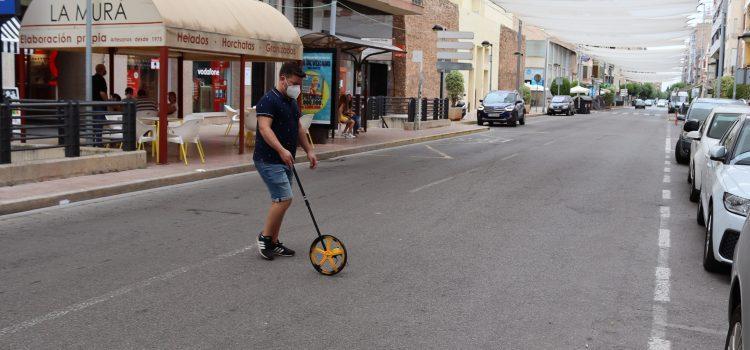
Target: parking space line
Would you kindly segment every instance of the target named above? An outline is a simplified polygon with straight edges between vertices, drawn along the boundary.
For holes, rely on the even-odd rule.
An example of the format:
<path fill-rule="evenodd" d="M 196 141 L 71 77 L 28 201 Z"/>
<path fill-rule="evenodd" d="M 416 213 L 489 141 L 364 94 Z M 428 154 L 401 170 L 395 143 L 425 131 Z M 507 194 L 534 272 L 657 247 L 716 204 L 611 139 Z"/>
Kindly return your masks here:
<path fill-rule="evenodd" d="M 441 184 L 454 179 L 456 177 L 452 176 L 446 178 L 430 183 L 425 185 L 409 191 L 411 193 L 415 193 L 428 188 Z"/>
<path fill-rule="evenodd" d="M 517 154 L 519 153 L 516 153 L 514 154 L 501 159 L 501 161 L 503 161 L 511 159 L 519 155 Z"/>

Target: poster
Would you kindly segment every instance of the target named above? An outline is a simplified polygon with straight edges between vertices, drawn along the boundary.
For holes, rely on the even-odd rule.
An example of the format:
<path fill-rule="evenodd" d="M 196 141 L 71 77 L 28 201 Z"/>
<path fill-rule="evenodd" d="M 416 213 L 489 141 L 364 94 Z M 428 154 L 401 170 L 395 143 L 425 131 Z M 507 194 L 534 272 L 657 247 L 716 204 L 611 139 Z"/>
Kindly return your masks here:
<path fill-rule="evenodd" d="M 307 75 L 302 84 L 302 114 L 314 114 L 313 123 L 317 124 L 330 125 L 333 118 L 334 106 L 333 95 L 334 70 L 335 58 L 333 52 L 304 52 L 303 57 L 303 64 L 305 72 Z"/>
<path fill-rule="evenodd" d="M 545 86 L 544 77 L 544 72 L 542 68 L 527 68 L 524 73 L 524 80 L 528 82 L 532 86 Z"/>

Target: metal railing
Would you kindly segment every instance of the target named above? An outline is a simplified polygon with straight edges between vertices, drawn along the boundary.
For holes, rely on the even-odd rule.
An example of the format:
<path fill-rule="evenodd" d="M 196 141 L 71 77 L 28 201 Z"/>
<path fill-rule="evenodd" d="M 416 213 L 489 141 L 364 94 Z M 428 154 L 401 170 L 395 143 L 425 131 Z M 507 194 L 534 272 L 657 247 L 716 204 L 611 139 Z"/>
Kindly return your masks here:
<path fill-rule="evenodd" d="M 366 103 L 362 102 L 363 98 L 357 95 L 354 99 L 355 112 L 364 105 L 364 116 L 364 120 L 382 120 L 382 116 L 397 115 L 406 115 L 409 122 L 414 122 L 418 115 L 421 121 L 431 120 L 448 119 L 449 109 L 449 99 L 422 99 L 421 108 L 418 110 L 417 98 L 392 97 L 376 96 L 368 98 Z M 387 127 L 387 124 L 383 123 L 383 127 Z"/>
<path fill-rule="evenodd" d="M 35 150 L 59 148 L 64 148 L 65 157 L 80 157 L 82 147 L 103 147 L 109 145 L 121 145 L 122 151 L 136 151 L 136 110 L 134 102 L 96 102 L 33 100 L 6 100 L 0 107 L 0 164 L 11 164 L 12 153 L 31 149 Z M 120 120 L 106 117 L 120 115 Z M 23 147 L 32 142 L 33 148 Z"/>

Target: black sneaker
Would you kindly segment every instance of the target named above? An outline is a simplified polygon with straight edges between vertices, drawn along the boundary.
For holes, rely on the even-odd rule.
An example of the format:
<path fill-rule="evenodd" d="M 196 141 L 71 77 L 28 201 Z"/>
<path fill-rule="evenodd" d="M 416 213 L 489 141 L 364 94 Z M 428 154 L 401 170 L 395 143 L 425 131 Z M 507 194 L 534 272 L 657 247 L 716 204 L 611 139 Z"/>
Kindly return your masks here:
<path fill-rule="evenodd" d="M 284 246 L 281 242 L 276 242 L 275 246 L 273 251 L 275 255 L 287 257 L 291 257 L 295 255 L 295 251 Z"/>
<path fill-rule="evenodd" d="M 271 237 L 265 237 L 262 233 L 258 235 L 257 243 L 260 254 L 264 259 L 270 260 L 274 260 L 274 245 Z"/>

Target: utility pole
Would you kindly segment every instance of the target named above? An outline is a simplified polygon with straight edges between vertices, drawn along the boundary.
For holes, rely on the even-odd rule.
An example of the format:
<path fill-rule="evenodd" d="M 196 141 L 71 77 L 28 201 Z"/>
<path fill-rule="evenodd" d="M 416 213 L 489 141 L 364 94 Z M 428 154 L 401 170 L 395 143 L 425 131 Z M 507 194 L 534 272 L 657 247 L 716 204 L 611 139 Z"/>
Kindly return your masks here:
<path fill-rule="evenodd" d="M 717 62 L 717 84 L 716 92 L 714 97 L 721 97 L 721 81 L 724 74 L 725 55 L 726 45 L 727 14 L 728 12 L 728 0 L 723 0 L 721 6 L 722 6 L 721 11 L 722 19 L 720 41 L 721 39 L 720 53 L 719 62 Z"/>
<path fill-rule="evenodd" d="M 521 81 L 522 82 L 521 76 L 522 72 L 522 64 L 521 60 L 523 56 L 523 38 L 522 34 L 523 26 L 523 21 L 519 19 L 519 24 L 517 36 L 517 53 L 518 51 L 517 58 L 517 64 L 516 87 L 520 92 L 522 89 Z"/>
<path fill-rule="evenodd" d="M 335 36 L 336 34 L 336 30 L 337 4 L 337 0 L 332 0 L 331 5 L 330 15 L 330 19 L 329 32 L 331 36 Z"/>
<path fill-rule="evenodd" d="M 547 89 L 546 87 L 548 83 L 547 78 L 548 63 L 549 55 L 549 39 L 546 39 L 545 44 L 545 57 L 543 75 L 543 85 L 542 83 L 543 91 L 543 97 L 542 101 L 543 107 L 543 114 L 547 114 L 547 105 L 546 101 L 547 95 Z"/>
<path fill-rule="evenodd" d="M 92 45 L 93 9 L 92 0 L 86 0 L 86 30 L 85 67 L 84 71 L 85 77 L 85 97 L 86 101 L 92 101 Z M 109 70 L 114 70 L 111 66 Z M 113 75 L 113 72 L 109 73 Z"/>

